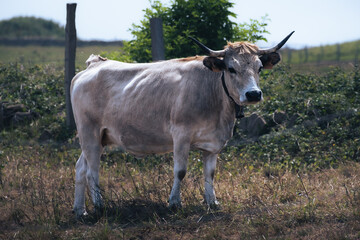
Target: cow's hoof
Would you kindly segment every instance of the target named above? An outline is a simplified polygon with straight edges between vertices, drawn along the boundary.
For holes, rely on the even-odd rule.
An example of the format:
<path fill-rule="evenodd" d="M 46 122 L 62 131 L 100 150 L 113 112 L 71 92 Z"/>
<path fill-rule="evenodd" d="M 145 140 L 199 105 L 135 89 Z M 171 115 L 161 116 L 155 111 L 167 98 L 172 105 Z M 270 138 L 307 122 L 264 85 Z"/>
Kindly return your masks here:
<path fill-rule="evenodd" d="M 87 219 L 89 215 L 88 214 L 85 210 L 79 209 L 73 209 L 72 211 L 75 215 L 77 220 L 83 220 Z"/>
<path fill-rule="evenodd" d="M 94 210 L 94 214 L 95 218 L 99 219 L 99 218 L 103 216 L 105 209 L 103 206 L 103 205 L 99 206 L 95 206 Z"/>
<path fill-rule="evenodd" d="M 178 211 L 178 210 L 182 209 L 182 204 L 180 202 L 176 202 L 174 203 L 169 203 L 169 209 L 174 212 Z"/>
<path fill-rule="evenodd" d="M 206 205 L 208 205 L 208 210 L 220 210 L 221 208 L 221 207 L 220 203 L 216 200 L 212 202 Z"/>

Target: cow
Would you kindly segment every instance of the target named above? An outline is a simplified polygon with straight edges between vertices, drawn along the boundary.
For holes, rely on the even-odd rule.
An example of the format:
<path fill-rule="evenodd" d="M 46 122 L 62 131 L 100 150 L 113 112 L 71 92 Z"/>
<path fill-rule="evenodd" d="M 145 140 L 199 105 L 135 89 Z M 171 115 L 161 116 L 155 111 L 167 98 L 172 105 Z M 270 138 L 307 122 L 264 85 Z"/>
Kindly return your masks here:
<path fill-rule="evenodd" d="M 280 55 L 277 51 L 283 46 L 293 33 L 293 32 L 271 49 L 260 49 L 254 44 L 243 42 L 228 43 L 223 50 L 214 51 L 195 39 L 191 38 L 207 55 L 149 63 L 124 63 L 103 58 L 92 54 L 87 61 L 87 68 L 73 78 L 70 91 L 73 111 L 82 153 L 76 163 L 74 212 L 78 218 L 86 215 L 85 202 L 85 190 L 88 185 L 96 211 L 104 208 L 99 186 L 99 170 L 101 153 L 106 145 L 114 144 L 137 156 L 173 152 L 174 164 L 174 176 L 173 185 L 169 199 L 169 208 L 181 208 L 180 184 L 186 174 L 188 158 L 190 149 L 202 150 L 205 185 L 204 198 L 208 206 L 213 207 L 218 204 L 213 185 L 217 156 L 232 136 L 234 126 L 239 106 L 255 104 L 263 100 L 263 94 L 259 87 L 259 74 L 262 69 L 270 69 L 280 61 Z"/>

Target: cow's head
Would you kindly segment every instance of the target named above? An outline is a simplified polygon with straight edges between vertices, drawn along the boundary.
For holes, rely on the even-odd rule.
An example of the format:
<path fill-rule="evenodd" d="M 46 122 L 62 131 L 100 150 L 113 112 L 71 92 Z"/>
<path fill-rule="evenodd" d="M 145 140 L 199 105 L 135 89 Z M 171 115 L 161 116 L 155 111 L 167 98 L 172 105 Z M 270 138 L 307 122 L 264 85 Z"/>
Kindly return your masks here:
<path fill-rule="evenodd" d="M 228 43 L 224 50 L 216 51 L 210 49 L 195 39 L 190 37 L 196 44 L 205 51 L 208 56 L 203 61 L 204 65 L 213 71 L 218 72 L 223 71 L 226 84 L 230 95 L 239 105 L 244 105 L 257 103 L 263 99 L 262 92 L 259 87 L 259 74 L 262 69 L 270 69 L 280 61 L 280 55 L 277 51 L 284 45 L 294 32 L 292 32 L 287 37 L 274 47 L 269 49 L 259 49 L 256 45 L 245 42 Z"/>

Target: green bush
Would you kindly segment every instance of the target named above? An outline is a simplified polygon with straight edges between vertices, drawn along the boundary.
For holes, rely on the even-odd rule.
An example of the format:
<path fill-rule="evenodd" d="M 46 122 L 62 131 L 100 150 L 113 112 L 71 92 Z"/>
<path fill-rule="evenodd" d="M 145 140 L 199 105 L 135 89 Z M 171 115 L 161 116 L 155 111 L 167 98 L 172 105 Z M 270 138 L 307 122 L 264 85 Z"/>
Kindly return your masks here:
<path fill-rule="evenodd" d="M 0 95 L 0 102 L 11 104 L 23 104 L 27 110 L 33 112 L 36 117 L 34 121 L 30 123 L 26 123 L 19 129 L 8 130 L 12 133 L 6 136 L 13 135 L 12 140 L 20 141 L 20 138 L 30 139 L 38 136 L 45 129 L 50 132 L 55 139 L 62 139 L 70 135 L 65 132 L 64 119 L 65 100 L 64 89 L 64 75 L 62 69 L 58 69 L 53 66 L 47 65 L 36 65 L 29 67 L 18 64 L 0 64 L 0 88 L 2 89 Z M 5 135 L 10 132 L 4 131 Z"/>
<path fill-rule="evenodd" d="M 261 84 L 265 99 L 263 103 L 248 108 L 249 113 L 256 111 L 260 115 L 269 120 L 275 111 L 285 111 L 289 117 L 297 115 L 296 127 L 289 129 L 282 125 L 272 128 L 270 133 L 259 138 L 257 142 L 239 147 L 244 157 L 255 164 L 261 164 L 280 165 L 286 168 L 295 169 L 303 168 L 318 169 L 333 166 L 345 161 L 360 161 L 360 112 L 358 111 L 360 106 L 358 98 L 360 92 L 358 88 L 359 80 L 359 69 L 355 68 L 351 71 L 346 72 L 339 68 L 333 68 L 323 75 L 293 73 L 287 66 L 283 65 L 274 70 L 263 73 Z M 234 137 L 242 137 L 238 135 Z"/>
<path fill-rule="evenodd" d="M 27 108 L 32 110 L 40 115 L 50 114 L 54 114 L 64 107 L 64 102 L 62 99 L 64 95 L 64 76 L 62 71 L 59 71 L 48 65 L 40 66 L 41 65 L 36 65 L 29 67 L 25 67 L 19 64 L 0 64 L 0 86 L 2 89 L 0 97 L 1 97 L 1 101 L 6 102 L 24 104 Z"/>
<path fill-rule="evenodd" d="M 156 17 L 162 18 L 163 24 L 163 29 L 165 45 L 165 54 L 167 59 L 192 56 L 197 53 L 201 55 L 202 51 L 190 41 L 186 36 L 191 36 L 195 37 L 213 49 L 222 49 L 225 44 L 229 41 L 251 41 L 266 40 L 264 34 L 268 33 L 265 28 L 268 20 L 267 16 L 263 17 L 261 21 L 251 19 L 249 23 L 236 24 L 229 18 L 237 15 L 230 11 L 234 4 L 227 0 L 176 0 L 172 2 L 170 7 L 166 7 L 159 1 L 155 1 L 151 2 L 151 7 L 144 10 L 145 14 L 139 25 L 133 23 L 131 32 L 135 39 L 125 43 L 122 51 L 106 54 L 106 57 L 122 61 L 150 62 L 152 60 L 151 49 L 150 19 Z"/>
<path fill-rule="evenodd" d="M 331 68 L 326 74 L 320 75 L 295 73 L 289 70 L 289 66 L 283 65 L 274 70 L 264 73 L 261 79 L 261 85 L 265 98 L 265 102 L 256 107 L 261 109 L 265 113 L 277 110 L 287 111 L 290 115 L 297 113 L 306 118 L 312 118 L 314 115 L 318 117 L 351 109 L 355 107 L 353 104 L 357 101 L 360 92 L 357 86 L 358 84 L 358 69 L 356 68 L 352 71 L 345 71 L 340 68 Z"/>

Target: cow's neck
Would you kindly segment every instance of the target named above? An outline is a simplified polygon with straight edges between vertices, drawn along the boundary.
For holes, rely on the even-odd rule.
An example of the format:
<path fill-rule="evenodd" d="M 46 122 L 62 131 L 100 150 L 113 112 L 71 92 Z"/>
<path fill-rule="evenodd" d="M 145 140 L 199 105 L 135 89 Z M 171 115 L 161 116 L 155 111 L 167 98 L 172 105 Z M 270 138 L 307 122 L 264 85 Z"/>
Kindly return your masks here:
<path fill-rule="evenodd" d="M 225 92 L 227 96 L 234 105 L 235 107 L 235 115 L 237 119 L 240 119 L 244 117 L 244 107 L 237 104 L 229 93 L 228 89 L 225 82 L 224 72 L 222 72 L 221 81 L 222 79 L 222 85 Z"/>

